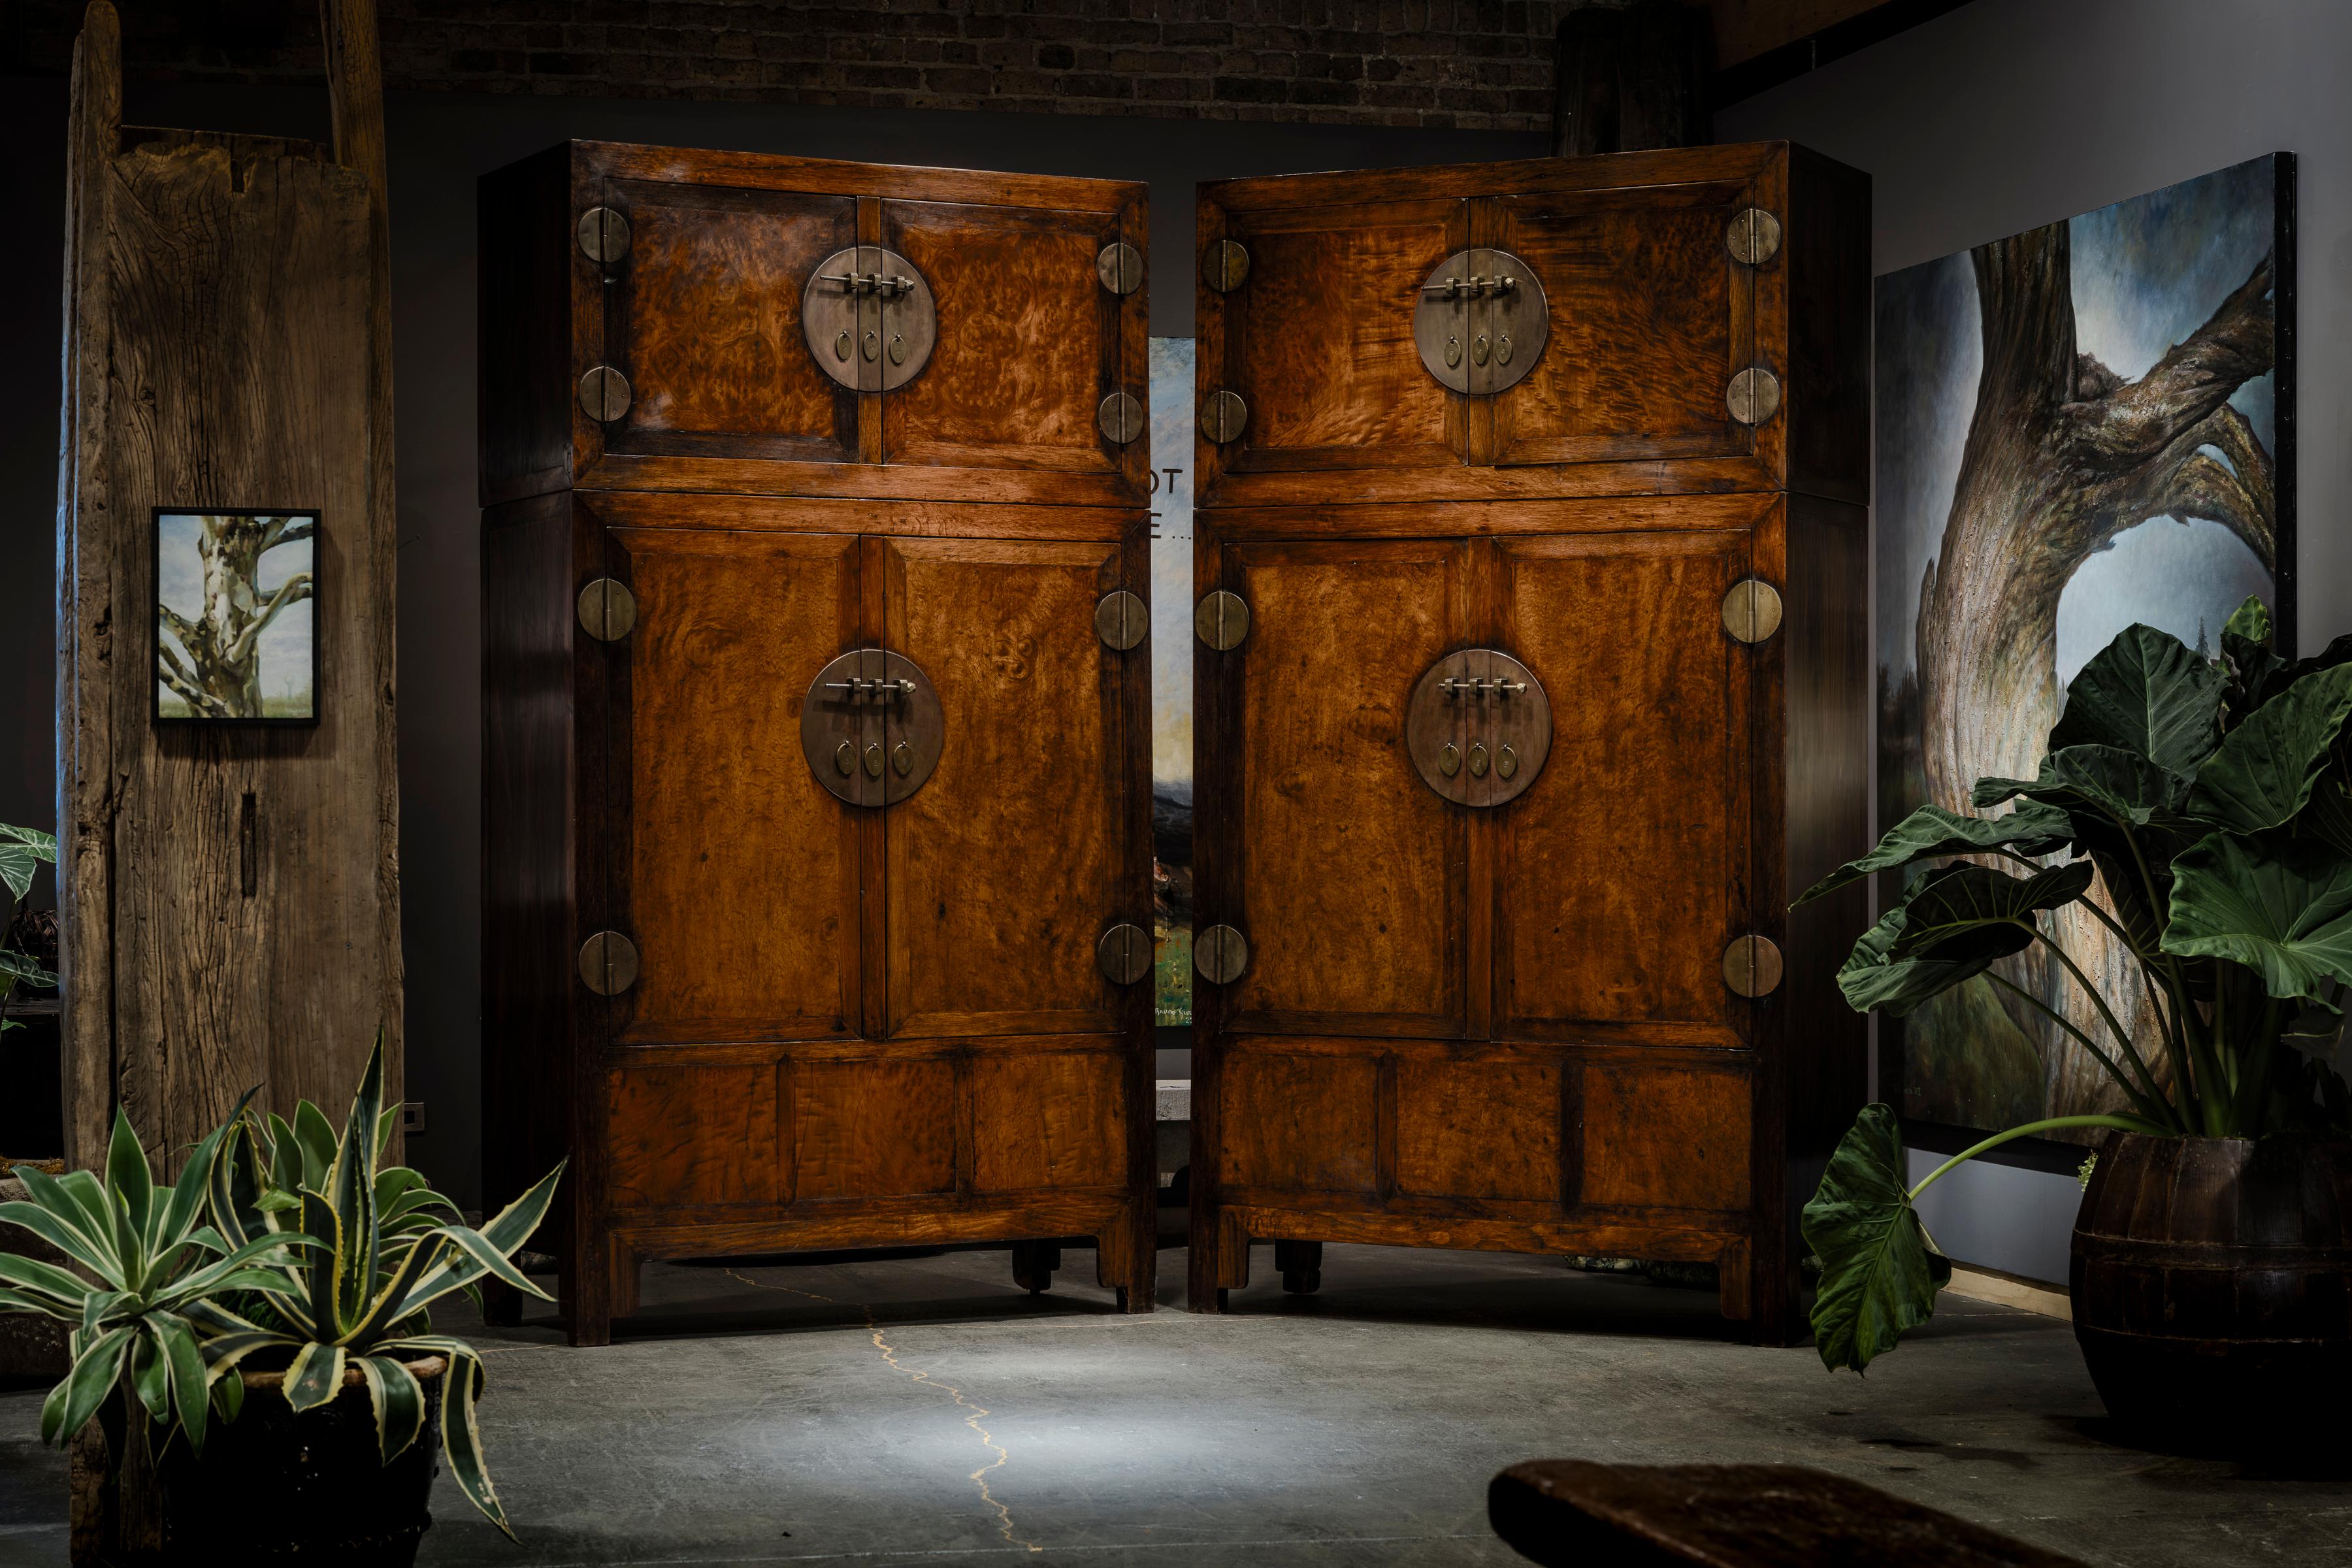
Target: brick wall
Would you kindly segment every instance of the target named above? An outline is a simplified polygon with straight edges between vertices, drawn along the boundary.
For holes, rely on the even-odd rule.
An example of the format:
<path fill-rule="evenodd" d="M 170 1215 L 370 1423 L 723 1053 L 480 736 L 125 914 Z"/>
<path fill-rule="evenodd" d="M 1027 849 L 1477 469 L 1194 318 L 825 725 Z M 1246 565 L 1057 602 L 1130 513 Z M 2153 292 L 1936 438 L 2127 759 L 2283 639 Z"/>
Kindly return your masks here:
<path fill-rule="evenodd" d="M 1001 110 L 1538 131 L 1550 125 L 1553 38 L 1559 0 L 379 0 L 386 85 L 394 89 L 730 100 L 866 107 Z M 258 82 L 319 79 L 316 6 L 301 0 L 120 0 L 131 79 Z M 82 9 L 79 0 L 5 0 L 0 57 L 40 75 L 64 73 Z"/>

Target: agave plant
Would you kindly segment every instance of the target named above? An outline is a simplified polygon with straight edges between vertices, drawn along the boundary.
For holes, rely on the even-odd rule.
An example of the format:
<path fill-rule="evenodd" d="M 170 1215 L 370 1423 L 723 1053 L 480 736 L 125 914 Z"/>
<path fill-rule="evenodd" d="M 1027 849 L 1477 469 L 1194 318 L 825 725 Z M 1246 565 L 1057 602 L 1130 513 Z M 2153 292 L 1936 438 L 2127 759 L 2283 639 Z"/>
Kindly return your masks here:
<path fill-rule="evenodd" d="M 399 1110 L 383 1102 L 382 1043 L 379 1039 L 339 1137 L 317 1105 L 303 1100 L 293 1120 L 241 1113 L 212 1170 L 208 1205 L 215 1224 L 236 1246 L 252 1246 L 299 1228 L 321 1238 L 310 1256 L 244 1271 L 238 1297 L 200 1304 L 192 1314 L 208 1331 L 203 1355 L 215 1376 L 256 1356 L 286 1359 L 283 1394 L 297 1413 L 336 1398 L 349 1367 L 361 1371 L 373 1412 L 381 1456 L 386 1464 L 420 1438 L 425 1414 L 425 1390 L 402 1357 L 442 1356 L 448 1363 L 439 1426 L 444 1450 L 464 1494 L 500 1530 L 512 1535 L 484 1465 L 476 1407 L 485 1382 L 479 1352 L 456 1338 L 432 1331 L 428 1308 L 455 1292 L 475 1294 L 485 1277 L 549 1300 L 509 1259 L 541 1224 L 562 1173 L 561 1166 L 478 1231 L 412 1168 L 380 1164 Z"/>
<path fill-rule="evenodd" d="M 1851 1006 L 1898 1015 L 1979 974 L 2053 1021 L 2096 1061 L 2116 1086 L 2118 1110 L 2036 1120 L 1981 1142 L 1909 1186 L 1895 1114 L 1884 1105 L 1868 1106 L 1835 1152 L 1804 1217 L 1804 1234 L 1823 1265 L 1813 1322 L 1824 1363 L 1859 1370 L 1931 1314 L 1935 1292 L 1950 1276 L 1913 1206 L 1921 1192 L 1956 1164 L 2012 1138 L 2071 1128 L 2110 1128 L 2153 1135 L 2255 1138 L 2278 1129 L 2352 1126 L 2339 1052 L 2352 946 L 2352 636 L 2298 663 L 2275 654 L 2267 608 L 2251 598 L 2227 622 L 2217 663 L 2147 626 L 2130 626 L 2079 671 L 2034 779 L 1979 779 L 1971 800 L 1979 812 L 2017 801 L 2007 814 L 1979 817 L 1924 805 L 1799 900 L 1800 903 L 1877 872 L 1937 860 L 1855 945 L 1837 979 Z M 2043 921 L 2046 912 L 2078 903 L 2132 956 L 2152 1025 L 2137 1036 Z M 2100 1020 L 2096 1037 L 1993 964 L 2039 944 L 2051 955 L 2053 983 L 2078 986 Z"/>
<path fill-rule="evenodd" d="M 71 1324 L 69 1371 L 42 1405 L 40 1433 L 44 1443 L 61 1447 L 95 1415 L 108 1432 L 110 1465 L 121 1464 L 129 1428 L 143 1432 L 149 1422 L 201 1452 L 207 1429 L 210 1386 L 222 1373 L 206 1361 L 200 1324 L 208 1301 L 216 1294 L 272 1285 L 312 1238 L 283 1229 L 231 1243 L 204 1219 L 207 1184 L 227 1127 L 217 1128 L 199 1144 L 174 1184 L 162 1188 L 126 1116 L 117 1110 L 103 1182 L 85 1170 L 53 1178 L 30 1166 L 16 1167 L 30 1199 L 0 1204 L 0 1221 L 31 1231 L 88 1272 L 86 1276 L 33 1258 L 0 1252 L 0 1310 L 45 1315 Z M 119 1405 L 108 1398 L 120 1385 L 126 1394 Z"/>

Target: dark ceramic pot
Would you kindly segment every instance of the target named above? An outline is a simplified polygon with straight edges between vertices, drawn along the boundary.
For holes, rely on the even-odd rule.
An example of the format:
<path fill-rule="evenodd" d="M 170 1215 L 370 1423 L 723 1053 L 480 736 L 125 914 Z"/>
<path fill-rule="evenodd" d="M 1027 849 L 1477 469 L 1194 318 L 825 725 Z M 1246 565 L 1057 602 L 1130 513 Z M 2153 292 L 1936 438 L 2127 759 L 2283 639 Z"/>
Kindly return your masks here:
<path fill-rule="evenodd" d="M 2115 1132 L 2099 1153 L 2073 1234 L 2070 1272 L 2075 1331 L 2100 1396 L 2116 1420 L 2195 1448 L 2253 1450 L 2324 1438 L 2332 1448 L 2345 1445 L 2343 1412 L 2352 1390 L 2352 1144 L 2285 1134 L 2260 1140 L 2168 1138 Z"/>
<path fill-rule="evenodd" d="M 167 1562 L 320 1562 L 339 1568 L 410 1568 L 430 1520 L 429 1499 L 439 1451 L 439 1414 L 447 1363 L 437 1356 L 407 1362 L 426 1396 L 424 1427 L 415 1442 L 388 1464 L 382 1462 L 369 1396 L 359 1371 L 350 1369 L 335 1400 L 296 1415 L 283 1398 L 281 1372 L 245 1373 L 246 1394 L 236 1420 L 210 1422 L 201 1458 L 177 1440 L 164 1448 L 158 1466 Z"/>

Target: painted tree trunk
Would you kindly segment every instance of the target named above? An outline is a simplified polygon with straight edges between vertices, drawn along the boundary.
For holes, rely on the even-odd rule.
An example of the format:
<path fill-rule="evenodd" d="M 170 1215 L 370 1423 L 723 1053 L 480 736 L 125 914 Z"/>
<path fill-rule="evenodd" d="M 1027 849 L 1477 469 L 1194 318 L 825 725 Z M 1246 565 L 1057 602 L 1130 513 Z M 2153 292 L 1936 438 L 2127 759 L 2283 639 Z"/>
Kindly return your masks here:
<path fill-rule="evenodd" d="M 2267 257 L 2198 331 L 2133 383 L 2076 349 L 2068 228 L 2062 223 L 1978 248 L 1972 257 L 1982 320 L 1982 371 L 1951 512 L 1922 589 L 1916 647 L 1927 800 L 1962 810 L 1979 776 L 2032 776 L 2063 703 L 2055 664 L 2058 599 L 2078 567 L 2123 531 L 2157 516 L 2208 518 L 2231 529 L 2268 568 L 2276 567 L 2273 463 L 2248 420 L 2227 401 L 2240 385 L 2273 368 L 2272 260 Z M 2072 909 L 2054 916 L 2052 931 L 2153 1059 L 2158 1029 L 2128 953 L 2095 918 Z M 2116 1108 L 2122 1093 L 2079 1044 L 2005 990 L 2001 1005 L 2024 1035 L 2041 1043 L 2050 1115 Z M 2083 988 L 2037 946 L 2000 971 L 2096 1039 L 2105 1026 Z M 2115 907 L 2103 884 L 2091 895 Z"/>

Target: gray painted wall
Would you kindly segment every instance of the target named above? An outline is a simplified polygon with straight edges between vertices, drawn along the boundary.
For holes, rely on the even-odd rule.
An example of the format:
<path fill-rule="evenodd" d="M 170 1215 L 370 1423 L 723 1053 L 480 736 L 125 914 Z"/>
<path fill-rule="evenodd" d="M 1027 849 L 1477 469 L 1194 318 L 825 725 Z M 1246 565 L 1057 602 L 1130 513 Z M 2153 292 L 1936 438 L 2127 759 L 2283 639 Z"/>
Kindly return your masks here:
<path fill-rule="evenodd" d="M 1721 140 L 1789 138 L 1873 174 L 1874 272 L 1891 271 L 2274 151 L 2300 153 L 2299 637 L 2309 649 L 2352 627 L 2352 544 L 2340 522 L 2352 500 L 2352 451 L 2342 438 L 2352 417 L 2352 304 L 2345 287 L 2352 254 L 2352 5 L 2333 0 L 1979 0 L 1957 12 L 1725 111 L 1716 124 Z M 1948 1176 L 1922 1203 L 1930 1231 L 1956 1257 L 2031 1277 L 2063 1280 L 2077 1184 L 2069 1177 L 1979 1164 Z M 1932 1163 L 1915 1154 L 1915 1180 Z"/>
<path fill-rule="evenodd" d="M 479 631 L 475 378 L 475 178 L 568 137 L 901 163 L 1142 180 L 1151 186 L 1152 333 L 1192 334 L 1193 184 L 1228 176 L 1538 156 L 1549 150 L 1542 135 L 1065 116 L 864 111 L 738 105 L 414 94 L 389 102 L 399 528 L 399 729 L 409 1096 L 427 1102 L 427 1130 L 410 1157 L 463 1203 L 479 1191 Z M 0 523 L 18 559 L 0 573 L 0 734 L 16 741 L 14 755 L 0 754 L 0 822 L 53 823 L 53 559 L 66 90 L 62 81 L 0 82 L 0 208 L 19 223 L 13 244 L 0 247 L 0 341 L 14 346 L 0 430 Z M 326 135 L 324 85 L 318 91 L 133 84 L 125 110 L 128 122 L 316 137 Z"/>

